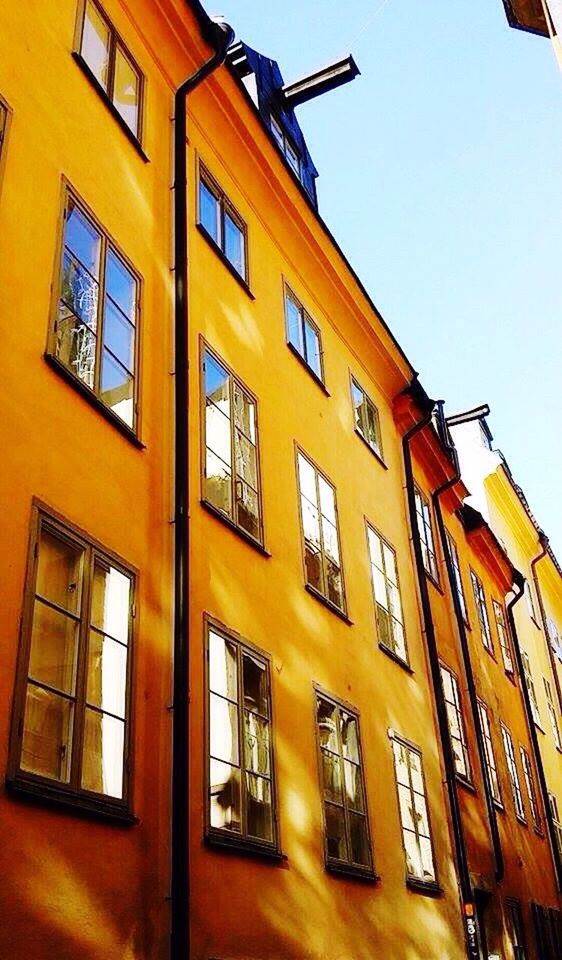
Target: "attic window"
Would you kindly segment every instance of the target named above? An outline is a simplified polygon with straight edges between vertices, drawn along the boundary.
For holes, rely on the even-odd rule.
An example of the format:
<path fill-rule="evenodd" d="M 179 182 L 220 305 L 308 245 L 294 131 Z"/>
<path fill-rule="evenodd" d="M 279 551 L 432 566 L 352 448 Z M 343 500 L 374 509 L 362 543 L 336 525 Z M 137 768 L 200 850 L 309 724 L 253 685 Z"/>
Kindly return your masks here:
<path fill-rule="evenodd" d="M 270 117 L 270 123 L 273 134 L 290 167 L 302 182 L 301 167 L 301 159 L 298 153 L 287 137 L 279 121 L 272 115 Z"/>

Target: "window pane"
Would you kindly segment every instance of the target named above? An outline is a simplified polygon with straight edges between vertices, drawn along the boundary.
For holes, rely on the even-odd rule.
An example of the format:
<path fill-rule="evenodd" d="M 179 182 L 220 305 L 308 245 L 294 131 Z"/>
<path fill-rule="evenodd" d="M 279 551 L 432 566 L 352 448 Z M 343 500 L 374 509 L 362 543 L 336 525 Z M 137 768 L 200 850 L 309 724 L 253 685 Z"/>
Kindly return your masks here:
<path fill-rule="evenodd" d="M 94 384 L 96 345 L 96 339 L 89 329 L 76 319 L 76 317 L 59 301 L 59 318 L 56 323 L 56 332 L 55 355 L 74 375 L 93 390 Z"/>
<path fill-rule="evenodd" d="M 245 276 L 244 247 L 244 235 L 241 229 L 230 216 L 226 211 L 224 214 L 224 251 L 227 258 L 241 276 Z"/>
<path fill-rule="evenodd" d="M 220 243 L 219 236 L 219 228 L 220 208 L 219 201 L 203 181 L 199 180 L 199 218 L 200 222 L 216 243 Z"/>
<path fill-rule="evenodd" d="M 104 307 L 104 321 L 103 338 L 104 344 L 129 372 L 133 372 L 135 363 L 135 334 L 134 327 L 127 321 L 123 315 L 112 303 L 110 299 L 106 296 Z"/>
<path fill-rule="evenodd" d="M 373 573 L 373 583 L 375 599 L 377 603 L 387 610 L 389 606 L 385 579 L 383 573 L 378 568 L 374 567 L 372 571 Z"/>
<path fill-rule="evenodd" d="M 320 474 L 318 477 L 318 483 L 320 498 L 320 510 L 324 517 L 333 524 L 336 524 L 334 491 L 330 484 L 329 485 Z"/>
<path fill-rule="evenodd" d="M 328 857 L 340 860 L 346 860 L 348 859 L 344 817 L 343 809 L 326 802 L 325 809 L 327 851 Z"/>
<path fill-rule="evenodd" d="M 236 647 L 222 636 L 210 630 L 209 635 L 209 684 L 211 690 L 234 701 L 238 701 L 237 686 L 237 672 Z"/>
<path fill-rule="evenodd" d="M 238 477 L 245 481 L 255 490 L 258 486 L 257 469 L 257 459 L 256 448 L 237 428 L 235 434 L 236 456 L 236 470 Z"/>
<path fill-rule="evenodd" d="M 80 263 L 95 279 L 99 279 L 99 274 L 101 243 L 101 237 L 99 232 L 76 204 L 73 198 L 69 196 L 65 213 L 64 242 L 66 247 Z"/>
<path fill-rule="evenodd" d="M 263 716 L 267 717 L 269 712 L 268 707 L 268 679 L 265 665 L 259 662 L 252 656 L 245 654 L 243 656 L 243 679 L 244 705 L 246 709 L 255 711 Z"/>
<path fill-rule="evenodd" d="M 113 103 L 118 111 L 132 131 L 137 135 L 138 129 L 138 123 L 140 88 L 140 80 L 137 72 L 121 47 L 117 43 L 115 57 L 115 69 L 113 85 Z"/>
<path fill-rule="evenodd" d="M 102 362 L 100 392 L 102 401 L 129 426 L 133 426 L 134 404 L 134 380 L 130 373 L 110 355 L 105 348 L 102 355 Z"/>
<path fill-rule="evenodd" d="M 245 752 L 244 759 L 246 770 L 269 776 L 270 768 L 269 728 L 268 721 L 264 720 L 252 712 L 246 710 L 244 717 Z"/>
<path fill-rule="evenodd" d="M 238 733 L 238 711 L 236 705 L 212 693 L 210 697 L 210 752 L 212 757 L 226 762 L 235 764 L 239 764 Z"/>
<path fill-rule="evenodd" d="M 398 788 L 401 819 L 402 825 L 405 830 L 414 831 L 415 825 L 415 814 L 412 794 L 409 787 L 399 784 Z"/>
<path fill-rule="evenodd" d="M 211 450 L 227 464 L 230 466 L 232 461 L 231 452 L 231 423 L 228 415 L 208 400 L 207 399 L 206 410 L 206 445 Z"/>
<path fill-rule="evenodd" d="M 61 284 L 57 329 L 63 324 L 70 313 L 90 328 L 93 333 L 97 332 L 99 287 L 97 282 L 79 263 L 75 258 L 65 251 L 63 257 Z"/>
<path fill-rule="evenodd" d="M 240 776 L 240 771 L 228 764 L 211 759 L 210 764 L 210 822 L 212 827 L 231 830 L 239 833 L 241 829 Z"/>
<path fill-rule="evenodd" d="M 345 759 L 344 764 L 345 794 L 346 796 L 346 806 L 351 809 L 360 812 L 364 811 L 361 768 Z"/>
<path fill-rule="evenodd" d="M 124 734 L 125 730 L 124 722 L 108 715 L 86 708 L 85 717 L 81 784 L 83 789 L 105 794 L 117 798 L 123 798 L 123 789 Z"/>
<path fill-rule="evenodd" d="M 89 0 L 86 4 L 81 49 L 82 55 L 90 68 L 103 87 L 107 90 L 108 80 L 110 33 L 108 25 L 102 17 L 97 8 Z"/>
<path fill-rule="evenodd" d="M 379 434 L 378 417 L 374 407 L 367 399 L 366 402 L 365 410 L 366 414 L 366 438 L 373 448 L 377 450 L 379 449 Z"/>
<path fill-rule="evenodd" d="M 316 472 L 310 463 L 300 453 L 298 456 L 299 482 L 301 493 L 313 504 L 317 506 L 316 479 Z"/>
<path fill-rule="evenodd" d="M 431 843 L 429 839 L 420 836 L 420 853 L 422 869 L 423 873 L 422 874 L 424 880 L 435 880 L 435 872 Z"/>
<path fill-rule="evenodd" d="M 38 681 L 51 685 L 59 690 L 70 694 L 74 693 L 77 644 L 77 625 L 76 621 L 36 600 L 34 606 L 29 671 L 29 675 Z"/>
<path fill-rule="evenodd" d="M 80 601 L 82 573 L 82 559 L 83 551 L 58 537 L 43 526 L 40 536 L 37 569 L 36 592 L 41 596 L 74 613 L 78 612 Z"/>
<path fill-rule="evenodd" d="M 90 631 L 88 650 L 87 681 L 86 699 L 89 703 L 124 719 L 125 715 L 127 672 L 127 651 L 126 647 L 112 639 L 104 636 L 94 631 Z"/>
<path fill-rule="evenodd" d="M 51 692 L 29 683 L 27 687 L 24 719 L 22 752 L 20 766 L 24 770 L 67 783 L 70 775 L 70 762 L 73 710 L 71 702 Z"/>
<path fill-rule="evenodd" d="M 320 529 L 318 512 L 308 499 L 301 497 L 302 509 L 303 531 L 305 539 L 314 551 L 319 551 L 320 547 Z"/>
<path fill-rule="evenodd" d="M 362 434 L 364 431 L 362 420 L 362 406 L 364 397 L 363 392 L 354 381 L 352 381 L 351 390 L 353 410 L 354 410 L 354 416 L 356 428 L 360 430 Z"/>
<path fill-rule="evenodd" d="M 324 749 L 321 751 L 322 761 L 323 781 L 324 791 L 324 798 L 340 804 L 343 802 L 342 795 L 341 765 L 339 757 Z"/>
<path fill-rule="evenodd" d="M 325 747 L 329 749 L 333 752 L 338 753 L 339 749 L 337 733 L 337 726 L 339 714 L 338 708 L 330 702 L 321 698 L 317 698 L 317 720 L 321 747 Z"/>
<path fill-rule="evenodd" d="M 285 154 L 290 166 L 295 172 L 299 177 L 300 173 L 300 163 L 299 156 L 287 140 L 285 143 Z"/>
<path fill-rule="evenodd" d="M 322 560 L 321 553 L 312 545 L 307 541 L 305 544 L 305 559 L 306 579 L 308 584 L 323 592 L 324 588 L 324 580 L 322 568 Z"/>
<path fill-rule="evenodd" d="M 304 349 L 301 313 L 298 306 L 290 296 L 286 293 L 285 298 L 285 309 L 287 328 L 287 334 L 289 342 L 293 345 L 302 356 L 304 356 Z"/>
<path fill-rule="evenodd" d="M 273 826 L 272 807 L 271 786 L 270 781 L 247 772 L 246 779 L 247 813 L 247 831 L 250 836 L 269 841 L 273 840 Z"/>
<path fill-rule="evenodd" d="M 357 731 L 357 723 L 356 718 L 342 711 L 341 718 L 341 737 L 343 753 L 344 758 L 359 764 L 359 751 Z"/>
<path fill-rule="evenodd" d="M 383 541 L 382 545 L 384 560 L 384 564 L 386 575 L 393 583 L 397 582 L 396 568 L 394 551 L 385 543 Z"/>
<path fill-rule="evenodd" d="M 395 651 L 403 660 L 407 661 L 407 654 L 404 631 L 402 625 L 396 620 L 392 620 L 391 626 L 392 636 L 392 643 Z"/>
<path fill-rule="evenodd" d="M 327 557 L 326 562 L 327 593 L 329 600 L 341 609 L 344 609 L 343 584 L 340 566 L 335 564 Z"/>
<path fill-rule="evenodd" d="M 230 471 L 223 461 L 214 455 L 211 451 L 207 450 L 204 484 L 204 497 L 215 506 L 229 516 L 232 516 L 232 497 L 231 476 Z"/>
<path fill-rule="evenodd" d="M 240 431 L 254 444 L 256 443 L 255 404 L 239 386 L 235 381 L 234 386 L 234 393 L 233 397 L 235 422 Z"/>
<path fill-rule="evenodd" d="M 131 323 L 135 324 L 135 319 L 137 284 L 135 278 L 120 258 L 116 255 L 112 249 L 108 247 L 106 258 L 105 288 L 107 293 Z"/>
<path fill-rule="evenodd" d="M 204 370 L 205 390 L 207 399 L 212 401 L 225 415 L 230 416 L 230 408 L 229 404 L 230 390 L 230 378 L 225 368 L 209 353 L 205 351 L 204 360 Z"/>
<path fill-rule="evenodd" d="M 328 558 L 339 571 L 340 561 L 338 541 L 337 530 L 333 524 L 323 519 L 322 526 L 324 552 Z"/>
<path fill-rule="evenodd" d="M 369 847 L 366 817 L 349 812 L 349 819 L 351 850 L 351 859 L 354 863 L 366 866 L 370 865 L 371 861 Z"/>
<path fill-rule="evenodd" d="M 261 539 L 259 500 L 257 493 L 254 490 L 241 480 L 237 480 L 236 485 L 236 523 L 256 539 Z"/>
<path fill-rule="evenodd" d="M 304 326 L 305 340 L 306 360 L 308 364 L 320 379 L 322 376 L 321 359 L 319 338 L 316 331 L 309 322 L 305 320 Z"/>
<path fill-rule="evenodd" d="M 127 643 L 129 630 L 130 602 L 131 579 L 108 563 L 95 559 L 92 587 L 91 614 L 91 623 L 101 631 L 123 643 Z"/>
<path fill-rule="evenodd" d="M 404 831 L 404 842 L 406 854 L 407 873 L 411 876 L 423 879 L 423 870 L 419 845 L 415 833 Z"/>

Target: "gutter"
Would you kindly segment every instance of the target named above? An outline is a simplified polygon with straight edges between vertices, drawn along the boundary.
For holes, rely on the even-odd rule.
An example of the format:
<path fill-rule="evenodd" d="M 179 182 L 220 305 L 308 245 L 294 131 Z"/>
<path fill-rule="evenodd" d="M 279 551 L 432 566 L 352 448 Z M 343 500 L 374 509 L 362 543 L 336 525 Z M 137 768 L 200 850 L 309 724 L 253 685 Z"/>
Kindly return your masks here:
<path fill-rule="evenodd" d="M 445 560 L 450 591 L 453 603 L 466 679 L 473 724 L 476 736 L 478 755 L 484 789 L 485 801 L 495 863 L 495 876 L 496 882 L 502 881 L 504 874 L 504 862 L 495 807 L 488 776 L 484 740 L 478 707 L 478 701 L 467 635 L 455 579 L 452 560 L 449 550 L 440 502 L 440 498 L 445 491 L 455 485 L 461 478 L 459 462 L 455 446 L 451 443 L 448 449 L 455 465 L 455 474 L 438 487 L 432 494 L 432 500 L 443 553 Z M 443 422 L 442 401 L 439 405 L 439 416 Z"/>
<path fill-rule="evenodd" d="M 557 697 L 558 713 L 562 714 L 562 692 L 554 655 L 550 641 L 547 620 L 538 576 L 535 569 L 538 562 L 546 556 L 550 554 L 548 536 L 541 530 L 539 530 L 539 544 L 542 550 L 530 563 L 533 579 L 538 600 L 542 624 L 545 636 L 551 668 L 553 674 Z"/>
<path fill-rule="evenodd" d="M 416 516 L 415 494 L 410 444 L 415 435 L 422 431 L 431 421 L 435 403 L 426 397 L 425 412 L 421 419 L 411 426 L 402 437 L 402 448 L 409 518 L 422 612 L 422 617 L 428 655 L 437 717 L 445 768 L 445 779 L 451 816 L 456 864 L 460 889 L 465 936 L 466 955 L 471 960 L 480 956 L 475 940 L 474 921 L 474 902 L 458 797 L 456 787 L 456 775 L 445 699 L 442 682 L 436 638 Z M 408 391 L 412 396 L 419 392 L 420 385 L 415 376 Z"/>
<path fill-rule="evenodd" d="M 520 601 L 523 596 L 525 579 L 519 571 L 514 570 L 514 582 L 519 591 L 506 606 L 508 620 L 514 648 L 521 685 L 527 722 L 536 768 L 544 813 L 547 826 L 555 874 L 558 890 L 562 892 L 562 862 L 548 796 L 548 789 L 541 756 L 536 729 L 533 719 L 530 700 L 525 673 L 513 611 L 515 604 Z"/>
<path fill-rule="evenodd" d="M 188 487 L 188 392 L 189 382 L 188 359 L 188 266 L 187 217 L 186 96 L 224 62 L 228 48 L 234 37 L 234 31 L 226 24 L 214 24 L 214 36 L 210 36 L 210 21 L 207 17 L 205 29 L 201 18 L 197 16 L 203 35 L 215 48 L 210 58 L 180 84 L 174 95 L 174 121 L 173 140 L 174 162 L 174 202 L 173 209 L 175 288 L 174 325 L 175 368 L 174 387 L 175 412 L 174 433 L 174 599 L 173 678 L 171 852 L 171 931 L 170 960 L 187 960 L 189 953 L 189 648 L 188 627 L 189 596 Z"/>

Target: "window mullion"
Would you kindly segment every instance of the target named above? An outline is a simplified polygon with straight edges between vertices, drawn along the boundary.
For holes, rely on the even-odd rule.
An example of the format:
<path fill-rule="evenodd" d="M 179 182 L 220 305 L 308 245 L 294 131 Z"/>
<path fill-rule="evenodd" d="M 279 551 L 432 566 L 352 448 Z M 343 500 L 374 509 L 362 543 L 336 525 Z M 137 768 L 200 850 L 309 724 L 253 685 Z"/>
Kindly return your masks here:
<path fill-rule="evenodd" d="M 114 91 L 115 69 L 116 58 L 117 42 L 115 31 L 112 26 L 108 24 L 110 32 L 110 44 L 108 70 L 108 86 L 107 93 L 112 102 L 114 98 Z"/>
<path fill-rule="evenodd" d="M 77 792 L 80 788 L 83 760 L 83 746 L 85 719 L 85 711 L 88 635 L 90 619 L 91 581 L 93 573 L 92 548 L 88 547 L 84 552 L 83 580 L 80 613 L 80 624 L 78 632 L 78 644 L 74 706 L 70 784 Z"/>

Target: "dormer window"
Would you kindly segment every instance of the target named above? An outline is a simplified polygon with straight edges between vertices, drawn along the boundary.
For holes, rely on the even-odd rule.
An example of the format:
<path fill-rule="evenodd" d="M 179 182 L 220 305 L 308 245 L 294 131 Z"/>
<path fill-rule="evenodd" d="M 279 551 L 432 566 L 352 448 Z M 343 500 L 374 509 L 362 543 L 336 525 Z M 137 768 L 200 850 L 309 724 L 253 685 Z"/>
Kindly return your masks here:
<path fill-rule="evenodd" d="M 298 153 L 287 137 L 279 121 L 272 115 L 270 117 L 270 124 L 274 136 L 289 165 L 302 182 L 301 169 L 301 159 Z"/>

